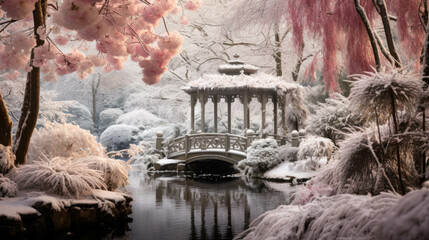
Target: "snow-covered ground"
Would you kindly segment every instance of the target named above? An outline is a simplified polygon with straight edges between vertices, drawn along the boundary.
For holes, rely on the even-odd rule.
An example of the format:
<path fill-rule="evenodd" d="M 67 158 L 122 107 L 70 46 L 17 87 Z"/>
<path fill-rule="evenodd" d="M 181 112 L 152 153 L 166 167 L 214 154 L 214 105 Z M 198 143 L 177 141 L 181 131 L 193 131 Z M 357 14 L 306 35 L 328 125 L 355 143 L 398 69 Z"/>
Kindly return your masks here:
<path fill-rule="evenodd" d="M 295 161 L 297 162 L 284 162 L 280 164 L 274 168 L 265 172 L 262 178 L 266 179 L 275 180 L 283 180 L 304 179 L 309 179 L 317 175 L 318 171 L 316 170 L 312 170 L 308 165 L 316 164 L 318 165 L 317 169 L 326 165 L 327 163 L 327 158 L 325 157 L 315 162 L 310 159 Z"/>

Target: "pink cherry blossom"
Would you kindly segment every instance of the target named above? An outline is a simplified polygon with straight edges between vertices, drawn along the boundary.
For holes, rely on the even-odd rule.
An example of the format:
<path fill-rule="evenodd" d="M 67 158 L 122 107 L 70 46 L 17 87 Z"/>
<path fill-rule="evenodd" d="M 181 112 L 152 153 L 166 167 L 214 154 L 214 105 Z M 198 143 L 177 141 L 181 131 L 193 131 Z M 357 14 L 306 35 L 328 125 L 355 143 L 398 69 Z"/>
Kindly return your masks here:
<path fill-rule="evenodd" d="M 0 1 L 0 6 L 3 11 L 6 12 L 7 17 L 11 18 L 16 20 L 24 18 L 30 15 L 34 9 L 35 7 L 35 3 L 39 0 L 4 0 Z"/>
<path fill-rule="evenodd" d="M 193 0 L 186 2 L 187 3 L 183 6 L 188 10 L 195 11 L 197 9 L 201 6 L 201 2 L 199 1 L 194 1 Z"/>

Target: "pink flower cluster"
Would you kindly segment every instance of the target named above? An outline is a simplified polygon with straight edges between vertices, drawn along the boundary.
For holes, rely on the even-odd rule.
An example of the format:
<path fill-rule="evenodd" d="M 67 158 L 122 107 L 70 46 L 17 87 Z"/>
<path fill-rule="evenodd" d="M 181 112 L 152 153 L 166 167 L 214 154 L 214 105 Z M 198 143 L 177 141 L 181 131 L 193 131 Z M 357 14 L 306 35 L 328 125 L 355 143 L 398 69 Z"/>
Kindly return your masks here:
<path fill-rule="evenodd" d="M 35 7 L 35 2 L 39 1 L 37 0 L 3 0 L 1 1 L 0 2 L 0 8 L 4 11 L 6 12 L 7 17 L 16 20 L 24 18 L 31 14 Z"/>
<path fill-rule="evenodd" d="M 150 84 L 158 83 L 161 76 L 167 69 L 167 65 L 172 57 L 180 52 L 183 39 L 177 31 L 165 36 L 155 35 L 155 29 L 162 18 L 170 13 L 177 13 L 181 11 L 181 7 L 177 6 L 177 0 L 151 0 L 149 5 L 139 0 L 112 0 L 108 1 L 96 0 L 53 0 L 54 3 L 58 3 L 58 9 L 48 8 L 52 20 L 47 23 L 53 25 L 37 29 L 37 33 L 46 43 L 34 49 L 34 58 L 30 63 L 29 58 L 31 49 L 35 47 L 35 37 L 17 33 L 2 37 L 0 48 L 0 69 L 21 70 L 29 71 L 30 66 L 40 67 L 47 81 L 66 74 L 77 73 L 80 78 L 84 78 L 93 71 L 93 67 L 102 67 L 106 71 L 123 69 L 123 63 L 129 59 L 138 63 L 142 69 L 144 82 Z M 31 23 L 30 15 L 37 0 L 2 0 L 0 4 L 1 10 L 5 11 L 7 16 L 14 19 L 28 18 L 13 24 L 13 29 L 17 31 L 24 28 L 25 24 Z M 95 41 L 95 47 L 101 54 L 86 56 L 83 50 L 79 51 L 75 49 L 68 53 L 60 50 L 61 46 L 70 45 L 80 46 L 82 41 Z M 183 8 L 190 10 L 195 10 L 202 4 L 198 1 L 188 1 Z M 183 14 L 182 23 L 187 24 L 187 18 Z M 10 74 L 12 78 L 16 74 Z"/>

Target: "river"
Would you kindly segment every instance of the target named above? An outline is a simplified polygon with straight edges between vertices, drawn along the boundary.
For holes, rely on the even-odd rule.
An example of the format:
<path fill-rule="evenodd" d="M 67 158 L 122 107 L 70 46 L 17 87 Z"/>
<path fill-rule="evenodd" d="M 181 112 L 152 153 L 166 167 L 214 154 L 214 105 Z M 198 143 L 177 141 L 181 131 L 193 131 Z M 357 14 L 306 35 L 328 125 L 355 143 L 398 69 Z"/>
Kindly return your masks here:
<path fill-rule="evenodd" d="M 134 200 L 132 204 L 133 212 L 130 217 L 134 220 L 129 225 L 130 231 L 126 232 L 126 238 L 131 239 L 163 240 L 210 239 L 230 239 L 249 227 L 250 222 L 266 211 L 274 209 L 280 205 L 289 203 L 295 188 L 286 183 L 269 182 L 257 179 L 245 179 L 241 177 L 231 178 L 210 177 L 198 178 L 186 177 L 175 173 L 151 174 L 141 171 L 131 171 L 130 176 L 130 182 L 129 189 L 132 193 Z"/>

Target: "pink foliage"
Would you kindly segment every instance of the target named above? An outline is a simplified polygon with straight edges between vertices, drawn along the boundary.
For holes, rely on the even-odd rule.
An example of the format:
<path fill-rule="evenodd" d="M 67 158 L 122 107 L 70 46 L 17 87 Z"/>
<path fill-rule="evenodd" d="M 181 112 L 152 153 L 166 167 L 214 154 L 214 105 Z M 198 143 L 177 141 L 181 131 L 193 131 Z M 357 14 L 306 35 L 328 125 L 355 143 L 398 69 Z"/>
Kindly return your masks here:
<path fill-rule="evenodd" d="M 335 193 L 332 187 L 327 184 L 323 182 L 318 182 L 312 183 L 314 182 L 311 183 L 306 185 L 299 188 L 295 194 L 294 197 L 293 203 L 296 204 L 303 205 L 310 202 L 314 199 L 318 197 L 325 196 L 331 196 Z"/>
<path fill-rule="evenodd" d="M 201 6 L 201 2 L 196 0 L 192 0 L 187 2 L 186 3 L 184 6 L 186 9 L 193 11 L 197 9 Z"/>
<path fill-rule="evenodd" d="M 58 1 L 58 9 L 54 11 L 50 6 L 47 10 L 50 17 L 46 27 L 39 27 L 36 32 L 41 40 L 45 40 L 45 44 L 36 48 L 35 36 L 28 32 L 23 32 L 22 29 L 31 29 L 33 25 L 32 13 L 36 0 L 1 0 L 0 5 L 0 13 L 5 21 L 13 19 L 20 20 L 10 25 L 2 34 L 0 42 L 0 71 L 9 70 L 8 78 L 14 78 L 17 72 L 24 73 L 34 67 L 40 67 L 45 80 L 54 80 L 58 76 L 76 72 L 81 79 L 92 73 L 94 67 L 101 67 L 106 71 L 123 69 L 123 63 L 130 58 L 141 66 L 144 75 L 143 79 L 146 83 L 153 84 L 158 82 L 165 71 L 170 60 L 173 56 L 179 53 L 183 38 L 176 31 L 166 36 L 160 36 L 155 33 L 159 21 L 170 13 L 179 13 L 182 9 L 177 4 L 177 0 L 151 0 L 149 5 L 140 0 L 68 0 Z M 94 41 L 99 54 L 86 56 L 89 51 L 83 47 L 80 51 L 73 48 L 77 46 L 83 46 L 82 41 Z M 201 5 L 201 1 L 190 1 L 185 4 L 187 10 L 195 10 Z M 31 51 L 34 47 L 34 59 L 30 60 Z M 72 49 L 66 52 L 69 48 L 61 49 L 67 45 L 71 45 Z M 184 14 L 182 18 L 188 20 Z"/>
<path fill-rule="evenodd" d="M 320 38 L 323 45 L 323 73 L 325 85 L 330 92 L 338 90 L 338 85 L 336 82 L 336 74 L 340 67 L 339 64 L 340 60 L 344 59 L 346 68 L 349 74 L 361 73 L 375 67 L 375 62 L 370 42 L 363 23 L 355 8 L 354 1 L 328 0 L 301 0 L 299 1 L 287 1 L 288 18 L 293 30 L 293 42 L 297 51 L 302 51 L 302 47 L 304 30 L 308 29 L 309 35 L 315 38 Z M 420 1 L 416 0 L 403 1 L 399 0 L 387 0 L 386 4 L 388 8 L 389 14 L 397 16 L 397 25 L 400 43 L 403 49 L 412 59 L 416 59 L 420 54 L 422 48 L 424 37 L 424 29 L 421 25 L 418 13 Z M 376 21 L 380 21 L 380 17 L 375 8 L 372 0 L 360 0 L 360 3 L 365 10 L 367 17 L 374 28 Z M 339 50 L 345 54 L 338 55 Z M 392 24 L 393 29 L 396 24 Z"/>

